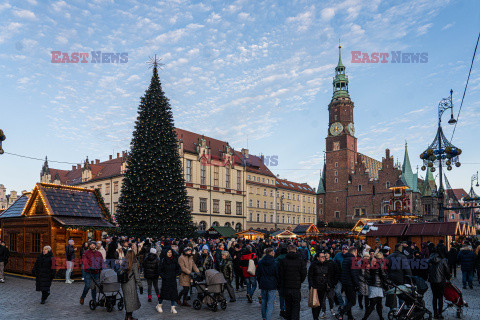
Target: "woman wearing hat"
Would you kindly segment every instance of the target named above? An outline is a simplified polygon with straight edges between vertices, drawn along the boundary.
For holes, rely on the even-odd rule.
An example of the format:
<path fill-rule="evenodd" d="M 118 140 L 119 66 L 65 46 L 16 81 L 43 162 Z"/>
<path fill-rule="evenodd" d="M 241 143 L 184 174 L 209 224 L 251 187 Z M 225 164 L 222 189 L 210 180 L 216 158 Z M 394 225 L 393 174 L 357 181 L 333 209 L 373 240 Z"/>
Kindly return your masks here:
<path fill-rule="evenodd" d="M 33 268 L 32 272 L 36 279 L 36 291 L 42 291 L 41 304 L 45 304 L 46 299 L 50 294 L 50 289 L 55 273 L 55 269 L 52 265 L 52 250 L 50 246 L 45 246 L 43 249 L 42 254 L 38 256 Z"/>
<path fill-rule="evenodd" d="M 192 254 L 192 250 L 190 247 L 186 247 L 183 251 L 182 255 L 178 259 L 178 263 L 180 267 L 181 271 L 179 278 L 179 285 L 183 287 L 182 291 L 179 294 L 178 298 L 177 303 L 180 304 L 180 300 L 183 296 L 183 301 L 182 306 L 191 306 L 186 302 L 191 283 L 194 273 L 201 273 L 197 267 L 194 262 Z"/>
<path fill-rule="evenodd" d="M 152 284 L 154 288 L 158 299 L 160 298 L 160 294 L 158 286 L 158 281 L 160 273 L 159 274 L 160 265 L 160 261 L 157 255 L 157 252 L 155 248 L 151 248 L 145 258 L 143 264 L 144 272 L 144 276 L 147 281 L 148 302 L 152 302 Z"/>

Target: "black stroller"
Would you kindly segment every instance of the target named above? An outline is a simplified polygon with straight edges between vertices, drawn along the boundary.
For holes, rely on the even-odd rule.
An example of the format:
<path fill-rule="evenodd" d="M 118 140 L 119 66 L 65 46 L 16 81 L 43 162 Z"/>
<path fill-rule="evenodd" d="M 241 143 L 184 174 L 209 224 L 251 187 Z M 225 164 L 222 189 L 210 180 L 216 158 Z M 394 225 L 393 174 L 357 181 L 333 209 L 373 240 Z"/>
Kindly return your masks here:
<path fill-rule="evenodd" d="M 112 269 L 105 269 L 101 271 L 100 276 L 99 282 L 92 278 L 92 283 L 97 289 L 97 301 L 91 300 L 90 299 L 89 306 L 91 310 L 95 310 L 97 306 L 106 307 L 107 312 L 112 312 L 116 304 L 119 311 L 124 309 L 124 302 L 123 297 L 120 291 L 121 287 L 118 281 L 117 273 Z"/>
<path fill-rule="evenodd" d="M 193 284 L 197 291 L 197 298 L 193 302 L 193 307 L 195 310 L 199 310 L 202 308 L 202 304 L 205 304 L 212 311 L 217 312 L 219 305 L 222 310 L 225 310 L 227 306 L 227 302 L 223 295 L 225 287 L 226 281 L 223 274 L 214 269 L 210 269 L 205 271 L 205 282 L 200 282 L 201 278 L 193 278 Z"/>
<path fill-rule="evenodd" d="M 398 309 L 391 310 L 388 314 L 388 320 L 432 320 L 432 312 L 426 308 L 423 298 L 424 293 L 429 289 L 424 279 L 416 276 L 407 276 L 410 280 L 410 284 L 401 285 L 397 285 L 390 283 L 393 287 L 386 292 L 387 295 L 390 294 L 398 295 L 399 300 L 400 298 L 403 302 Z"/>

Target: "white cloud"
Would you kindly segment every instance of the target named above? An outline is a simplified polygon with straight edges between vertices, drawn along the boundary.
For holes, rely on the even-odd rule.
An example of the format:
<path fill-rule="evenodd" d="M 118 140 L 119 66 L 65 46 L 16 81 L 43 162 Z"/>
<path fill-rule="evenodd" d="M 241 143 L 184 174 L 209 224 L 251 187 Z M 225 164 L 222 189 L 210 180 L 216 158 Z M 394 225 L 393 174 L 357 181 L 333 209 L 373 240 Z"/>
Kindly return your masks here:
<path fill-rule="evenodd" d="M 0 4 L 0 12 L 6 9 L 12 8 L 10 7 L 12 6 L 8 3 L 4 3 Z"/>
<path fill-rule="evenodd" d="M 455 25 L 455 22 L 451 23 L 450 23 L 446 25 L 444 27 L 443 26 L 441 30 L 446 30 L 450 28 Z"/>
<path fill-rule="evenodd" d="M 330 20 L 335 16 L 335 12 L 334 8 L 326 8 L 321 11 L 321 18 L 324 20 L 328 21 Z"/>
<path fill-rule="evenodd" d="M 307 8 L 305 12 L 301 13 L 294 17 L 288 17 L 286 21 L 297 26 L 297 30 L 301 32 L 307 31 L 309 29 L 313 22 L 315 17 L 315 8 L 316 7 L 312 6 L 309 8 Z"/>
<path fill-rule="evenodd" d="M 208 23 L 216 23 L 220 21 L 221 20 L 221 16 L 218 14 L 214 12 L 212 12 L 206 21 Z"/>
<path fill-rule="evenodd" d="M 20 9 L 17 9 L 13 11 L 13 14 L 17 17 L 25 19 L 35 19 L 36 17 L 34 13 L 32 11 Z"/>
<path fill-rule="evenodd" d="M 63 45 L 67 44 L 68 43 L 68 39 L 66 37 L 62 36 L 58 36 L 55 38 L 56 42 L 57 43 Z"/>
<path fill-rule="evenodd" d="M 9 39 L 17 33 L 20 32 L 20 29 L 23 25 L 19 23 L 15 22 L 12 22 L 0 29 L 0 43 L 2 43 L 6 40 Z"/>
<path fill-rule="evenodd" d="M 238 16 L 240 20 L 249 21 L 254 21 L 253 17 L 251 17 L 249 13 L 244 12 L 240 12 L 238 15 Z"/>
<path fill-rule="evenodd" d="M 68 4 L 64 1 L 59 1 L 52 3 L 52 5 L 51 6 L 54 11 L 59 12 L 68 7 Z"/>
<path fill-rule="evenodd" d="M 428 31 L 433 25 L 433 23 L 430 23 L 426 24 L 418 28 L 417 33 L 419 35 L 423 35 L 428 32 Z"/>

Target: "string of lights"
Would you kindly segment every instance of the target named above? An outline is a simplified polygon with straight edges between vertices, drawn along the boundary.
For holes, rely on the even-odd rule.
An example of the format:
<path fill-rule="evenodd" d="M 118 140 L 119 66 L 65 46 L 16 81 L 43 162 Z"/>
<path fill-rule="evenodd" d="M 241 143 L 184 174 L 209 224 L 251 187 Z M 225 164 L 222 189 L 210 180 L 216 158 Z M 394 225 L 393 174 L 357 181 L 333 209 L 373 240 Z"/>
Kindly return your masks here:
<path fill-rule="evenodd" d="M 480 31 L 478 36 L 474 52 L 472 59 L 470 68 L 467 79 L 463 94 L 461 102 L 457 116 L 456 120 L 458 121 L 455 124 L 450 141 L 452 141 L 454 136 L 456 127 L 458 123 L 459 116 L 462 108 L 466 92 L 468 86 L 471 73 L 477 50 L 479 41 L 480 39 Z"/>

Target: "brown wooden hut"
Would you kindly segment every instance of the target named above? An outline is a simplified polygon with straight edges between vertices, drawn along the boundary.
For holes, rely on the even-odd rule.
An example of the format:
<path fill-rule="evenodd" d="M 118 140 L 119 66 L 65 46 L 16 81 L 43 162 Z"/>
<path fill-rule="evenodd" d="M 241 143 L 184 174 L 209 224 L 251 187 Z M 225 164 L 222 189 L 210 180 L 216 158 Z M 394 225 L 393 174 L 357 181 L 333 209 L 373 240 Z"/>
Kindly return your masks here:
<path fill-rule="evenodd" d="M 10 251 L 10 258 L 5 271 L 24 274 L 30 274 L 35 260 L 44 246 L 50 245 L 56 261 L 56 267 L 64 270 L 65 248 L 68 239 L 73 239 L 77 248 L 77 258 L 79 258 L 80 249 L 83 243 L 90 239 L 101 240 L 101 230 L 108 230 L 115 227 L 111 222 L 111 218 L 99 194 L 94 190 L 69 186 L 41 183 L 37 183 L 30 196 L 23 195 L 7 210 L 0 217 L 0 226 L 2 230 L 1 238 L 5 241 Z M 81 270 L 76 262 L 76 269 Z"/>
<path fill-rule="evenodd" d="M 400 241 L 405 240 L 404 235 L 406 229 L 408 225 L 404 223 L 395 223 L 393 224 L 374 224 L 366 234 L 366 242 L 370 247 L 375 248 L 378 242 L 382 245 L 387 244 L 393 251 L 394 245 Z"/>
<path fill-rule="evenodd" d="M 316 239 L 318 238 L 320 234 L 319 230 L 316 226 L 315 224 L 303 223 L 298 225 L 297 225 L 293 231 L 292 232 L 298 236 L 298 237 L 308 239 Z"/>

